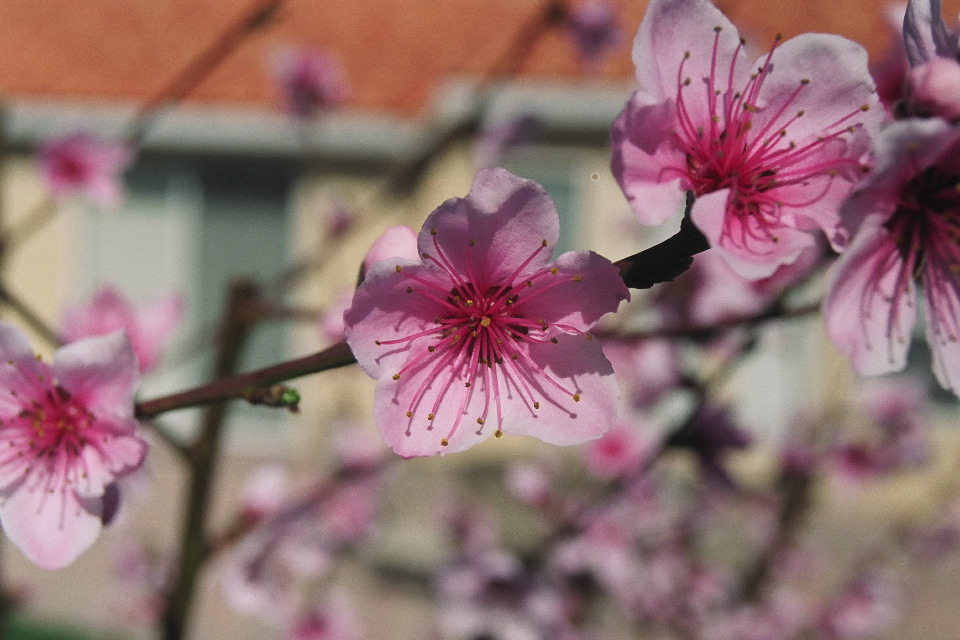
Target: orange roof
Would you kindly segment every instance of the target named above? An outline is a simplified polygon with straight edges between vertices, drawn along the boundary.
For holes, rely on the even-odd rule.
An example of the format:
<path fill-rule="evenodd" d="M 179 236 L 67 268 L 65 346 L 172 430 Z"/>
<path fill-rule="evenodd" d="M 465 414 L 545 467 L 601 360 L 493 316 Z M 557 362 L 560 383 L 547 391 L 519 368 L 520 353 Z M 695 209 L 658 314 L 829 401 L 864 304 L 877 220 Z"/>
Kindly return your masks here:
<path fill-rule="evenodd" d="M 272 22 L 248 37 L 190 94 L 189 101 L 239 106 L 272 107 L 278 100 L 267 67 L 270 54 L 286 44 L 306 44 L 330 48 L 342 54 L 353 90 L 349 106 L 409 115 L 420 111 L 444 79 L 451 75 L 482 75 L 504 51 L 525 22 L 544 6 L 544 0 L 286 0 Z M 154 94 L 252 6 L 249 0 L 99 0 L 90 3 L 73 0 L 4 0 L 0 5 L 0 91 L 19 98 L 66 99 L 142 100 Z M 861 41 L 876 54 L 888 38 L 882 15 L 883 0 L 731 0 L 717 2 L 737 24 L 763 41 L 780 31 L 787 37 L 803 31 L 832 31 Z M 543 78 L 574 78 L 586 75 L 567 35 L 556 28 L 538 40 L 521 68 L 521 75 Z M 644 0 L 617 0 L 627 36 L 619 49 L 588 74 L 592 78 L 629 81 L 633 74 L 629 43 L 646 4 Z"/>

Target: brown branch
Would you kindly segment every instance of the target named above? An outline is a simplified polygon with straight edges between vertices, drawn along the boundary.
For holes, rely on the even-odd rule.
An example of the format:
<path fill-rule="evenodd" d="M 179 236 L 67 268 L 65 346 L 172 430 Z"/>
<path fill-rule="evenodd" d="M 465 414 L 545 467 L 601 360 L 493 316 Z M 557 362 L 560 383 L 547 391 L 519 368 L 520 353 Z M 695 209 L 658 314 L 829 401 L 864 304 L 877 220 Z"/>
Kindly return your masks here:
<path fill-rule="evenodd" d="M 246 399 L 257 390 L 295 378 L 355 363 L 355 358 L 344 341 L 322 351 L 294 360 L 284 362 L 251 372 L 224 378 L 203 386 L 137 404 L 136 415 L 142 418 L 150 417 L 174 410 L 217 403 L 232 399 Z"/>

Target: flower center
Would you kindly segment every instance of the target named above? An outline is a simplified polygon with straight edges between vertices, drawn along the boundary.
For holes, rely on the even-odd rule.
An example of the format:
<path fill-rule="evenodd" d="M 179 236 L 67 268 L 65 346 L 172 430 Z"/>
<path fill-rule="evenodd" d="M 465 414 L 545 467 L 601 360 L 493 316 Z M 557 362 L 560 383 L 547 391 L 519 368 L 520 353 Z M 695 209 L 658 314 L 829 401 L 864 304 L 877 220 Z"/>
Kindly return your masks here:
<path fill-rule="evenodd" d="M 8 392 L 22 405 L 20 411 L 13 417 L 0 422 L 0 433 L 7 446 L 1 450 L 4 455 L 0 456 L 0 469 L 7 478 L 35 476 L 35 485 L 29 488 L 50 493 L 65 492 L 68 488 L 86 480 L 89 476 L 83 452 L 87 446 L 98 446 L 100 442 L 93 442 L 97 435 L 96 417 L 76 401 L 68 392 L 44 374 L 33 377 L 21 368 L 21 372 L 37 390 L 30 398 L 13 391 Z M 5 366 L 18 367 L 16 363 L 10 362 Z"/>
<path fill-rule="evenodd" d="M 744 221 L 737 229 L 742 236 L 730 238 L 745 247 L 750 241 L 777 242 L 783 208 L 805 208 L 822 199 L 830 190 L 834 178 L 842 171 L 862 170 L 856 159 L 844 157 L 845 144 L 836 144 L 836 151 L 824 149 L 830 144 L 852 134 L 861 124 L 852 120 L 870 107 L 864 105 L 812 135 L 804 135 L 807 141 L 798 143 L 790 138 L 790 130 L 806 116 L 805 111 L 793 106 L 803 93 L 811 90 L 811 80 L 800 78 L 794 90 L 784 96 L 764 96 L 770 103 L 761 105 L 761 89 L 773 70 L 773 57 L 782 40 L 779 34 L 765 58 L 742 87 L 735 87 L 737 64 L 745 43 L 742 38 L 731 58 L 729 68 L 723 72 L 718 69 L 721 26 L 716 28 L 709 72 L 701 79 L 706 88 L 707 120 L 703 122 L 699 103 L 694 109 L 689 94 L 693 80 L 684 73 L 691 52 L 686 52 L 678 71 L 675 127 L 671 131 L 686 160 L 685 165 L 664 169 L 681 176 L 697 196 L 729 188 L 727 213 Z M 798 187 L 812 187 L 797 200 Z M 770 115 L 755 126 L 760 112 Z"/>
<path fill-rule="evenodd" d="M 482 394 L 482 408 L 476 418 L 479 435 L 491 414 L 495 413 L 497 428 L 493 435 L 502 436 L 503 414 L 500 393 L 518 394 L 532 412 L 538 410 L 544 395 L 557 391 L 561 398 L 549 397 L 555 405 L 563 399 L 579 402 L 582 396 L 577 388 L 569 389 L 541 366 L 528 352 L 531 345 L 558 344 L 558 334 L 574 334 L 593 338 L 577 328 L 533 316 L 529 304 L 563 283 L 583 281 L 580 275 L 561 274 L 557 267 L 546 267 L 529 272 L 528 268 L 535 258 L 549 246 L 544 239 L 510 275 L 497 282 L 482 267 L 471 239 L 465 248 L 462 274 L 436 242 L 436 229 L 431 231 L 435 251 L 422 253 L 423 260 L 433 268 L 431 275 L 421 271 L 415 274 L 397 265 L 396 272 L 404 274 L 409 283 L 405 293 L 419 295 L 436 304 L 441 310 L 429 327 L 398 339 L 375 341 L 380 346 L 407 344 L 413 350 L 409 359 L 393 377 L 395 381 L 411 374 L 426 373 L 413 394 L 406 411 L 409 434 L 415 420 L 424 420 L 430 431 L 444 401 L 458 403 L 451 428 L 440 441 L 444 447 L 457 430 L 476 392 Z M 426 397 L 431 389 L 435 389 L 431 403 Z"/>

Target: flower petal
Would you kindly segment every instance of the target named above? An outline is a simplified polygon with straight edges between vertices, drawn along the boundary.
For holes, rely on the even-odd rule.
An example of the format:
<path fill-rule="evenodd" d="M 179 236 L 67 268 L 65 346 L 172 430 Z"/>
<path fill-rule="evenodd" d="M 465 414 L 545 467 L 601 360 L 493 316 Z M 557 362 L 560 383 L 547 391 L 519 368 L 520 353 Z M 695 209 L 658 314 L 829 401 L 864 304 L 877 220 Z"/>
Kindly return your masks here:
<path fill-rule="evenodd" d="M 936 56 L 954 57 L 957 52 L 956 36 L 951 35 L 944 22 L 940 0 L 909 0 L 903 22 L 903 40 L 909 66 L 916 66 L 929 61 Z"/>
<path fill-rule="evenodd" d="M 426 349 L 427 339 L 411 340 L 393 345 L 376 344 L 400 339 L 438 327 L 433 320 L 448 309 L 443 302 L 420 295 L 418 290 L 437 298 L 448 295 L 452 284 L 436 269 L 399 258 L 377 262 L 368 272 L 362 286 L 357 290 L 351 307 L 344 313 L 345 333 L 348 344 L 362 369 L 373 378 L 392 375 L 400 370 L 416 348 Z M 416 277 L 434 284 L 430 287 L 413 281 L 408 276 Z M 408 293 L 408 287 L 415 290 Z"/>
<path fill-rule="evenodd" d="M 83 552 L 90 547 L 99 535 L 102 526 L 101 517 L 102 500 L 81 500 L 71 491 L 48 493 L 41 487 L 22 486 L 5 496 L 0 504 L 0 521 L 7 536 L 30 561 L 45 569 L 54 570 L 68 566 Z"/>
<path fill-rule="evenodd" d="M 683 64 L 683 76 L 692 78 L 690 97 L 691 107 L 699 117 L 696 121 L 703 122 L 710 116 L 707 112 L 706 85 L 698 81 L 708 75 L 713 63 L 713 50 L 710 42 L 716 33 L 718 40 L 717 58 L 723 66 L 725 78 L 729 63 L 738 52 L 738 69 L 734 76 L 734 86 L 742 86 L 752 68 L 742 50 L 738 30 L 719 9 L 706 0 L 651 0 L 635 37 L 632 55 L 640 88 L 661 100 L 676 98 L 680 76 L 680 65 Z"/>
<path fill-rule="evenodd" d="M 525 316 L 545 320 L 549 325 L 564 324 L 583 331 L 589 330 L 604 314 L 616 311 L 621 302 L 630 299 L 630 294 L 619 275 L 618 269 L 607 259 L 591 251 L 573 251 L 562 254 L 554 263 L 557 273 L 543 277 L 555 279 L 542 287 L 550 287 L 549 294 L 540 295 L 527 302 L 522 295 L 514 308 Z"/>
<path fill-rule="evenodd" d="M 525 270 L 528 274 L 548 264 L 559 236 L 559 219 L 553 202 L 540 185 L 534 181 L 521 178 L 503 169 L 496 168 L 479 171 L 466 198 L 448 199 L 428 216 L 418 238 L 418 250 L 446 263 L 454 272 L 466 276 L 472 271 L 482 287 L 503 283 L 536 251 Z M 545 240 L 547 247 L 540 247 Z"/>
<path fill-rule="evenodd" d="M 86 338 L 62 347 L 55 353 L 53 368 L 60 384 L 95 414 L 110 415 L 122 418 L 132 417 L 134 408 L 133 396 L 140 379 L 137 359 L 130 341 L 122 330 L 107 335 Z"/>
<path fill-rule="evenodd" d="M 649 96 L 637 91 L 616 119 L 611 130 L 612 144 L 611 171 L 621 187 L 642 224 L 650 226 L 656 226 L 674 217 L 684 209 L 687 185 L 676 168 L 685 166 L 686 160 L 684 155 L 674 144 L 664 144 L 670 141 L 669 128 L 674 125 L 675 109 L 672 101 L 655 104 L 644 104 Z"/>
<path fill-rule="evenodd" d="M 828 335 L 836 347 L 850 358 L 853 368 L 862 375 L 875 375 L 901 370 L 905 365 L 911 335 L 916 319 L 915 289 L 894 241 L 884 227 L 880 216 L 872 216 L 867 219 L 850 246 L 831 268 L 827 296 L 823 307 Z"/>

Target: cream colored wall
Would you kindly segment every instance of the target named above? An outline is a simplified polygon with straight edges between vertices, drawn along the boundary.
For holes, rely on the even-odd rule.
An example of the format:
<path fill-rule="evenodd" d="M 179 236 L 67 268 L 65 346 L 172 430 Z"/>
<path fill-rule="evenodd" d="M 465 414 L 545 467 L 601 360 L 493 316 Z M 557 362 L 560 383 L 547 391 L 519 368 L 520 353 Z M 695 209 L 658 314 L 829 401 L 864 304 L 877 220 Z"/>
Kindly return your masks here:
<path fill-rule="evenodd" d="M 18 246 L 6 248 L 3 258 L 7 263 L 3 266 L 3 284 L 51 326 L 55 326 L 61 315 L 69 257 L 68 231 L 70 224 L 68 207 L 60 206 L 58 214 L 38 227 L 36 231 Z M 4 159 L 2 178 L 2 210 L 0 214 L 4 229 L 22 229 L 19 225 L 36 214 L 36 210 L 50 205 L 32 156 L 11 155 Z M 37 350 L 44 354 L 52 353 L 52 349 L 30 332 Z M 5 308 L 3 318 L 24 327 L 24 322 Z"/>

